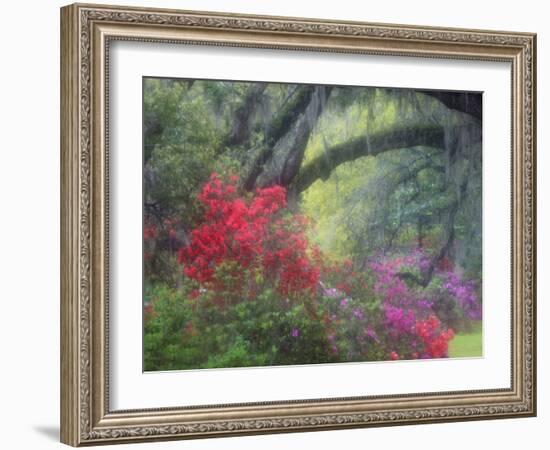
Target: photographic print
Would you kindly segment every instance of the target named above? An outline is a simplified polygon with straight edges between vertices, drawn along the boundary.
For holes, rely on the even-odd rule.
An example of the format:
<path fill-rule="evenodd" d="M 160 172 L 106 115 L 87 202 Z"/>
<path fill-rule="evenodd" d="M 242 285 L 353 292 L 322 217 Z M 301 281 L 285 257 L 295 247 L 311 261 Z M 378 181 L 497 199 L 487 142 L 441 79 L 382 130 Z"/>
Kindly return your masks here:
<path fill-rule="evenodd" d="M 435 91 L 397 88 L 144 77 L 143 82 L 143 268 L 144 371 L 432 359 L 433 358 L 482 357 L 482 93 Z"/>

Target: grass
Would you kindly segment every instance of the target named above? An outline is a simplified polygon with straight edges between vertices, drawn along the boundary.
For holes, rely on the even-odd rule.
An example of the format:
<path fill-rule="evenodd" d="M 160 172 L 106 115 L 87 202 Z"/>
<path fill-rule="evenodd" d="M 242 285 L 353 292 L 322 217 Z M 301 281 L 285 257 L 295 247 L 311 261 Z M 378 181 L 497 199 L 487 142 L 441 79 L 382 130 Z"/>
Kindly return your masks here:
<path fill-rule="evenodd" d="M 482 329 L 481 320 L 480 322 L 475 323 L 471 332 L 458 334 L 449 342 L 449 357 L 477 357 L 482 356 Z"/>

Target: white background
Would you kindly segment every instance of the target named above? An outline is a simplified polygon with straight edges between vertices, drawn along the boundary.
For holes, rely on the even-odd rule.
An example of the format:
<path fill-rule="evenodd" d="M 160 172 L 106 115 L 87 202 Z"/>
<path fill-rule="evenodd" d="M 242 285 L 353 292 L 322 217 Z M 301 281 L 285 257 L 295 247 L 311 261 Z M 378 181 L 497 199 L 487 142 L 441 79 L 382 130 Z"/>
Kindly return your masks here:
<path fill-rule="evenodd" d="M 110 311 L 110 407 L 115 410 L 230 403 L 444 391 L 506 388 L 510 386 L 510 229 L 510 206 L 510 65 L 506 63 L 461 61 L 357 55 L 273 51 L 257 49 L 116 42 L 111 46 L 110 99 L 111 210 Z M 201 78 L 214 76 L 223 79 L 307 82 L 323 84 L 348 83 L 352 85 L 406 87 L 467 90 L 483 92 L 483 189 L 484 263 L 483 278 L 484 334 L 484 358 L 404 361 L 381 363 L 310 365 L 301 366 L 142 373 L 141 232 L 142 204 L 142 174 L 141 135 L 135 131 L 142 127 L 142 75 Z"/>
<path fill-rule="evenodd" d="M 2 448 L 58 449 L 59 387 L 59 26 L 59 1 L 28 1 L 17 7 L 15 2 L 3 5 L 2 46 L 3 59 L 0 84 L 2 171 L 0 178 L 3 208 L 0 232 L 0 249 L 2 253 L 2 287 L 0 396 L 2 407 Z M 549 16 L 541 2 L 525 0 L 521 2 L 483 2 L 466 0 L 449 3 L 422 1 L 360 2 L 349 0 L 315 2 L 283 0 L 258 1 L 235 0 L 135 1 L 134 5 L 257 13 L 266 14 L 479 28 L 522 30 L 538 32 L 539 74 L 539 123 L 538 146 L 539 199 L 550 189 L 550 180 L 545 171 L 550 161 L 544 149 L 550 145 L 544 124 L 550 120 L 549 96 L 545 81 L 550 77 L 550 65 L 546 59 L 548 32 L 544 32 Z M 550 423 L 548 412 L 548 327 L 539 326 L 539 414 L 537 418 L 340 431 L 150 444 L 141 444 L 139 448 L 238 449 L 365 447 L 377 448 L 474 449 L 484 446 L 507 449 L 520 448 L 542 448 Z M 544 323 L 550 311 L 545 298 L 550 286 L 547 280 L 549 241 L 545 232 L 550 227 L 548 206 L 539 200 L 538 228 L 539 282 L 538 294 L 540 323 Z"/>

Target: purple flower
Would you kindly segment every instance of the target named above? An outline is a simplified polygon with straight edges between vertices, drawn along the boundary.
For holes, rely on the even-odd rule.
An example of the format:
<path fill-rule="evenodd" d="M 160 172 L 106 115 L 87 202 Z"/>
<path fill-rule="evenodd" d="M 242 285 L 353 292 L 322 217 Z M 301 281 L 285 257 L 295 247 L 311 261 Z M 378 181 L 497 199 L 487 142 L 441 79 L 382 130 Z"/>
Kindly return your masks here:
<path fill-rule="evenodd" d="M 373 326 L 369 326 L 365 331 L 365 335 L 366 335 L 372 339 L 376 342 L 379 343 L 380 341 L 376 332 L 372 327 Z"/>
<path fill-rule="evenodd" d="M 413 311 L 409 309 L 408 310 L 390 305 L 389 303 L 384 306 L 385 322 L 388 327 L 392 330 L 393 334 L 397 335 L 401 333 L 407 333 L 411 332 L 414 326 L 416 318 Z"/>
<path fill-rule="evenodd" d="M 325 289 L 323 290 L 325 295 L 328 297 L 334 298 L 339 296 L 342 294 L 335 288 L 328 288 L 330 289 Z"/>
<path fill-rule="evenodd" d="M 459 307 L 463 310 L 467 317 L 474 320 L 481 319 L 482 311 L 481 304 L 476 294 L 475 284 L 470 281 L 464 281 L 460 279 L 458 275 L 452 272 L 447 272 L 443 288 L 452 296 Z"/>
<path fill-rule="evenodd" d="M 291 332 L 291 336 L 296 338 L 299 337 L 300 333 L 299 329 L 297 328 L 293 328 Z"/>
<path fill-rule="evenodd" d="M 340 305 L 343 307 L 346 307 L 348 303 L 349 299 L 348 298 L 344 298 L 340 301 Z"/>
<path fill-rule="evenodd" d="M 320 285 L 322 289 L 323 294 L 328 297 L 333 298 L 341 296 L 342 294 L 338 289 L 334 288 L 328 288 L 321 282 L 320 281 Z"/>
<path fill-rule="evenodd" d="M 358 319 L 361 320 L 362 320 L 366 317 L 365 316 L 362 310 L 358 308 L 354 308 L 352 312 L 353 316 Z"/>
<path fill-rule="evenodd" d="M 417 305 L 419 309 L 424 309 L 429 310 L 432 308 L 433 304 L 433 302 L 429 300 L 425 299 L 421 299 L 417 301 Z"/>

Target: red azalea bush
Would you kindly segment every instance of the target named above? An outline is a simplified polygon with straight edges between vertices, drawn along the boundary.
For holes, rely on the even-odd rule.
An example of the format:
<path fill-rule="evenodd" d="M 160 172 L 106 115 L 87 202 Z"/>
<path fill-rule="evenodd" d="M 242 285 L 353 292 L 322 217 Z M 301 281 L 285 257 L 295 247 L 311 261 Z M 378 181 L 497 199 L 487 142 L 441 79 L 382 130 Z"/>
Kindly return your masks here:
<path fill-rule="evenodd" d="M 303 216 L 285 214 L 286 202 L 286 190 L 280 186 L 257 189 L 253 195 L 247 198 L 240 197 L 237 192 L 237 177 L 231 175 L 225 183 L 214 172 L 197 197 L 205 209 L 200 225 L 191 232 L 191 240 L 189 245 L 181 248 L 178 253 L 178 261 L 184 265 L 184 274 L 199 283 L 220 290 L 228 287 L 223 278 L 217 275 L 217 267 L 224 265 L 234 268 L 230 277 L 234 287 L 249 287 L 259 277 L 263 280 L 269 280 L 280 294 L 286 296 L 310 295 L 315 291 L 319 278 L 319 271 L 308 254 L 308 243 L 305 233 L 308 223 Z M 235 278 L 239 281 L 236 285 Z"/>
<path fill-rule="evenodd" d="M 454 332 L 452 328 L 442 329 L 442 326 L 438 318 L 432 314 L 425 320 L 416 320 L 414 332 L 420 337 L 424 346 L 424 357 L 433 358 L 440 358 L 448 356 L 448 343 L 454 336 Z"/>

